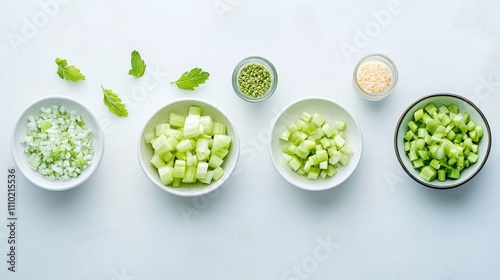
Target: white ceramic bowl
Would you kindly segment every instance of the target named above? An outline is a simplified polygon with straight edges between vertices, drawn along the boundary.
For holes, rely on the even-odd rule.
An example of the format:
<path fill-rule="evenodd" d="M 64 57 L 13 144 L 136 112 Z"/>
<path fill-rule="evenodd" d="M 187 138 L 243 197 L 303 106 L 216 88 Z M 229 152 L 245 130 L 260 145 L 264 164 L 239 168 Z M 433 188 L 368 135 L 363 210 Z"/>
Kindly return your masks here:
<path fill-rule="evenodd" d="M 363 150 L 363 140 L 360 128 L 354 117 L 340 104 L 332 100 L 320 97 L 310 97 L 295 101 L 282 110 L 273 123 L 272 130 L 272 136 L 270 146 L 270 152 L 272 161 L 275 168 L 284 179 L 291 184 L 299 188 L 310 191 L 321 191 L 333 188 L 343 183 L 353 172 L 359 164 Z M 354 148 L 354 152 L 347 166 L 340 166 L 334 176 L 324 179 L 320 177 L 315 180 L 311 180 L 304 176 L 298 174 L 289 167 L 282 157 L 282 150 L 286 143 L 278 138 L 283 130 L 287 130 L 287 125 L 296 121 L 301 116 L 304 111 L 310 114 L 319 113 L 332 127 L 337 120 L 342 120 L 346 122 L 346 128 L 344 131 L 347 144 Z"/>
<path fill-rule="evenodd" d="M 226 114 L 221 111 L 218 107 L 205 101 L 192 98 L 186 98 L 174 101 L 165 105 L 152 115 L 145 125 L 140 135 L 138 146 L 138 158 L 142 169 L 147 177 L 157 186 L 163 190 L 176 195 L 187 197 L 203 195 L 215 190 L 228 180 L 235 168 L 239 158 L 240 151 L 238 134 L 235 128 L 230 121 Z M 205 184 L 200 182 L 187 184 L 182 182 L 180 187 L 165 186 L 161 181 L 156 168 L 149 162 L 154 152 L 150 144 L 146 144 L 144 140 L 144 135 L 149 132 L 154 131 L 155 125 L 167 122 L 170 112 L 175 112 L 187 116 L 189 107 L 193 105 L 201 107 L 202 111 L 202 115 L 210 115 L 214 121 L 220 122 L 226 126 L 228 135 L 232 137 L 231 146 L 229 150 L 229 154 L 225 157 L 222 166 L 224 170 L 224 175 L 216 181 L 209 184 Z"/>
<path fill-rule="evenodd" d="M 61 96 L 49 96 L 36 101 L 27 107 L 22 113 L 16 123 L 14 131 L 11 137 L 11 151 L 15 162 L 18 168 L 25 177 L 32 183 L 46 190 L 59 191 L 67 190 L 75 187 L 86 181 L 97 169 L 101 161 L 104 150 L 104 136 L 100 126 L 94 114 L 82 103 L 72 98 Z M 52 181 L 31 168 L 26 155 L 24 152 L 24 147 L 20 142 L 27 132 L 27 120 L 29 116 L 39 115 L 41 107 L 50 107 L 54 105 L 59 106 L 63 106 L 69 111 L 74 111 L 80 115 L 85 122 L 85 127 L 91 129 L 93 134 L 93 143 L 94 153 L 92 163 L 76 178 L 71 179 L 67 181 Z"/>
<path fill-rule="evenodd" d="M 447 189 L 456 187 L 465 183 L 474 177 L 482 168 L 486 162 L 490 152 L 491 146 L 491 132 L 490 127 L 485 116 L 475 104 L 469 100 L 457 94 L 443 93 L 427 95 L 426 96 L 412 103 L 402 114 L 396 126 L 394 136 L 394 142 L 395 152 L 399 162 L 408 175 L 417 182 L 425 186 L 438 189 Z M 478 151 L 479 161 L 462 170 L 461 175 L 459 179 L 448 179 L 442 182 L 436 179 L 432 181 L 428 182 L 421 178 L 418 170 L 414 169 L 409 159 L 404 150 L 404 136 L 408 129 L 407 123 L 413 118 L 413 113 L 419 108 L 425 107 L 430 101 L 437 107 L 444 105 L 454 104 L 458 106 L 460 112 L 465 112 L 469 113 L 471 119 L 477 124 L 483 126 L 484 133 L 479 143 L 479 147 Z"/>

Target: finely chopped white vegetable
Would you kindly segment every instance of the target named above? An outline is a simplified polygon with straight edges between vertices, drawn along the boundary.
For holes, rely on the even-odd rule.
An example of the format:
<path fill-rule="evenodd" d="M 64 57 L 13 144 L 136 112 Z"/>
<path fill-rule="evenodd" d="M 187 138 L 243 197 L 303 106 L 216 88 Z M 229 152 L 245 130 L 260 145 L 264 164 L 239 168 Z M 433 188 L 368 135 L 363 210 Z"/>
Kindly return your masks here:
<path fill-rule="evenodd" d="M 78 176 L 91 164 L 94 151 L 92 144 L 93 137 L 90 129 L 85 128 L 85 123 L 81 116 L 74 111 L 69 111 L 63 106 L 41 107 L 38 115 L 28 117 L 27 128 L 27 134 L 21 141 L 24 147 L 24 151 L 28 158 L 31 168 L 52 181 L 67 181 Z"/>

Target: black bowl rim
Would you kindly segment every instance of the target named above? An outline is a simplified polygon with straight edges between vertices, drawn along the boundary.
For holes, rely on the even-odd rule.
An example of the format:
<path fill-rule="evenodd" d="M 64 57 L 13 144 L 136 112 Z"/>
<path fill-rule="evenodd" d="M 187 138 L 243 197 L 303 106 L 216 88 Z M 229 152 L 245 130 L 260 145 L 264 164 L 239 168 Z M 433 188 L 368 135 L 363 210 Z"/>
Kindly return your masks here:
<path fill-rule="evenodd" d="M 396 125 L 394 135 L 394 145 L 395 153 L 400 164 L 406 173 L 414 180 L 418 183 L 427 187 L 435 189 L 450 189 L 455 188 L 464 184 L 469 181 L 478 174 L 487 161 L 490 153 L 492 141 L 491 130 L 490 126 L 485 116 L 481 110 L 470 100 L 460 95 L 453 93 L 433 93 L 425 96 L 411 103 L 404 111 L 401 115 Z M 485 124 L 488 135 L 488 144 L 484 160 L 480 164 L 476 171 L 464 181 L 444 187 L 438 187 L 432 184 L 423 181 L 413 175 L 406 167 L 402 159 L 398 149 L 398 130 L 401 125 L 402 121 L 408 112 L 418 103 L 424 100 L 439 96 L 446 96 L 455 98 L 460 99 L 470 105 L 476 110 L 483 120 Z"/>

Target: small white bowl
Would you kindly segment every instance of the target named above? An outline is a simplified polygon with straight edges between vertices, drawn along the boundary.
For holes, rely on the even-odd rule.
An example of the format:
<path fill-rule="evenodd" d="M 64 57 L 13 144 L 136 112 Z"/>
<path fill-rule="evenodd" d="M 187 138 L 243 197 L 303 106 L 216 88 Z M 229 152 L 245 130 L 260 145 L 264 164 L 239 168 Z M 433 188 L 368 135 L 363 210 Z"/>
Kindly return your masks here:
<path fill-rule="evenodd" d="M 304 190 L 313 191 L 321 191 L 330 189 L 343 183 L 354 172 L 360 161 L 363 150 L 363 140 L 360 128 L 356 120 L 343 106 L 336 102 L 326 98 L 318 97 L 308 97 L 296 101 L 284 108 L 273 122 L 270 147 L 270 152 L 272 161 L 275 168 L 278 172 L 286 181 L 295 186 Z M 282 158 L 282 152 L 285 142 L 279 139 L 280 134 L 287 129 L 287 125 L 298 120 L 304 111 L 310 114 L 319 113 L 332 127 L 337 120 L 342 120 L 346 122 L 346 128 L 344 131 L 347 144 L 353 148 L 354 152 L 347 166 L 342 166 L 337 169 L 337 173 L 332 177 L 324 179 L 320 177 L 314 181 L 293 171 Z"/>
<path fill-rule="evenodd" d="M 14 131 L 11 137 L 11 150 L 15 163 L 23 175 L 32 183 L 43 189 L 54 191 L 62 191 L 71 189 L 81 184 L 91 177 L 98 167 L 102 158 L 104 150 L 104 136 L 101 127 L 92 111 L 83 104 L 75 99 L 63 96 L 49 96 L 36 101 L 27 107 L 22 113 L 16 123 Z M 21 139 L 25 137 L 27 132 L 27 121 L 28 117 L 38 115 L 41 107 L 49 107 L 54 106 L 64 106 L 69 111 L 74 111 L 81 116 L 85 123 L 85 127 L 91 130 L 93 135 L 93 145 L 94 153 L 91 164 L 76 178 L 71 179 L 67 181 L 52 181 L 31 168 L 27 156 L 24 152 L 24 147 L 21 143 Z"/>
<path fill-rule="evenodd" d="M 138 143 L 138 158 L 141 167 L 146 176 L 157 186 L 161 189 L 168 192 L 179 196 L 188 197 L 203 195 L 215 190 L 228 180 L 235 168 L 239 158 L 240 151 L 238 134 L 235 128 L 230 121 L 226 114 L 221 111 L 218 107 L 205 101 L 192 98 L 187 98 L 174 101 L 167 104 L 154 113 L 146 123 L 140 135 Z M 154 153 L 153 149 L 150 144 L 145 144 L 144 135 L 149 132 L 154 131 L 156 125 L 162 123 L 167 123 L 170 112 L 173 112 L 184 115 L 188 114 L 189 106 L 200 106 L 202 110 L 202 115 L 210 115 L 214 121 L 219 122 L 225 125 L 227 129 L 227 134 L 232 137 L 232 140 L 228 155 L 224 159 L 222 166 L 224 170 L 224 175 L 216 181 L 209 184 L 205 184 L 200 182 L 187 184 L 181 183 L 180 187 L 165 186 L 161 181 L 156 168 L 150 162 L 151 158 Z"/>
<path fill-rule="evenodd" d="M 491 131 L 487 119 L 477 106 L 469 100 L 457 94 L 445 93 L 439 93 L 426 96 L 412 103 L 402 114 L 396 126 L 394 136 L 394 147 L 397 158 L 403 168 L 409 176 L 417 182 L 427 187 L 439 189 L 447 189 L 457 187 L 471 180 L 482 168 L 486 162 L 490 152 L 491 146 Z M 442 182 L 436 179 L 432 181 L 428 182 L 421 178 L 418 170 L 414 169 L 409 159 L 404 150 L 404 136 L 408 129 L 407 123 L 413 118 L 414 112 L 419 108 L 425 107 L 430 101 L 437 107 L 444 105 L 454 104 L 458 106 L 460 112 L 465 112 L 469 113 L 471 119 L 477 124 L 483 126 L 483 136 L 480 141 L 478 150 L 479 160 L 475 163 L 466 168 L 461 171 L 461 175 L 459 179 L 448 179 Z"/>

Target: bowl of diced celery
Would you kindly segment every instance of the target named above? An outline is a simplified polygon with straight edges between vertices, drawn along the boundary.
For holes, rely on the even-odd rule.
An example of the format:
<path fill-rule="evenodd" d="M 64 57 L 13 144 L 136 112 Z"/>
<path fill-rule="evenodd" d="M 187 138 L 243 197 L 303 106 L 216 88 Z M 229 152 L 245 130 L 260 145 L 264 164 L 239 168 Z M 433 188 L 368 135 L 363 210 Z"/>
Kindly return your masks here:
<path fill-rule="evenodd" d="M 98 167 L 102 159 L 104 148 L 104 135 L 94 114 L 83 104 L 75 99 L 62 96 L 49 96 L 36 101 L 29 105 L 22 113 L 18 119 L 11 138 L 11 149 L 14 160 L 21 173 L 32 183 L 44 189 L 55 191 L 61 191 L 73 188 L 81 184 L 91 177 Z"/>
<path fill-rule="evenodd" d="M 491 131 L 486 117 L 474 103 L 460 95 L 447 93 L 439 93 L 426 96 L 412 103 L 403 113 L 398 122 L 395 130 L 394 141 L 395 153 L 401 165 L 408 175 L 419 183 L 425 186 L 438 189 L 447 189 L 459 186 L 467 182 L 480 172 L 487 160 L 491 147 Z"/>
<path fill-rule="evenodd" d="M 229 179 L 237 164 L 239 157 L 239 140 L 237 132 L 226 114 L 221 111 L 218 107 L 205 101 L 193 98 L 177 99 L 167 104 L 154 113 L 147 122 L 140 136 L 138 147 L 138 156 L 141 167 L 147 177 L 157 186 L 163 190 L 173 194 L 186 197 L 204 195 L 218 188 Z"/>
<path fill-rule="evenodd" d="M 343 183 L 354 172 L 360 161 L 363 149 L 363 140 L 361 131 L 354 117 L 340 104 L 330 99 L 319 97 L 309 97 L 295 101 L 283 109 L 275 119 L 272 128 L 270 151 L 272 161 L 275 168 L 282 177 L 289 183 L 301 189 L 312 191 L 321 191 L 330 189 Z"/>

